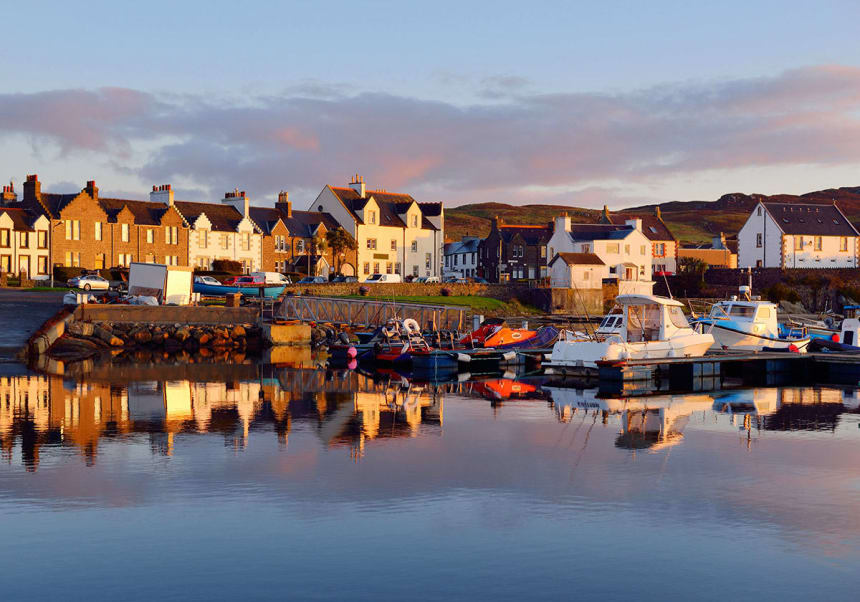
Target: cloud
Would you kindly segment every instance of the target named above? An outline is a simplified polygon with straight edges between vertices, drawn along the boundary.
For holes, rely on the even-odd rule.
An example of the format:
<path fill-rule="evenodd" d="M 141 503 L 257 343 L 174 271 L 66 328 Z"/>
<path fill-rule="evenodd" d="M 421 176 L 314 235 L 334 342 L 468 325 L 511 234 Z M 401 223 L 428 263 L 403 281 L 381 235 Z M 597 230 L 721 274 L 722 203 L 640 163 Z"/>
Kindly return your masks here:
<path fill-rule="evenodd" d="M 319 93 L 294 88 L 276 96 L 246 97 L 242 101 L 198 96 L 159 96 L 128 89 L 60 90 L 26 94 L 0 94 L 0 134 L 25 134 L 36 147 L 50 140 L 64 153 L 86 151 L 111 157 L 135 156 L 127 168 L 146 183 L 183 182 L 187 188 L 207 190 L 212 197 L 239 185 L 261 199 L 282 190 L 318 190 L 326 183 L 343 183 L 349 175 L 360 171 L 371 186 L 419 191 L 424 199 L 534 201 L 537 189 L 552 197 L 571 191 L 614 190 L 613 197 L 624 198 L 624 188 L 634 182 L 646 187 L 657 179 L 718 169 L 799 165 L 843 165 L 860 163 L 860 68 L 841 66 L 820 66 L 787 71 L 774 77 L 702 83 L 676 83 L 620 93 L 534 94 L 524 78 L 499 76 L 484 79 L 484 90 L 498 92 L 492 101 L 464 106 L 385 93 L 338 94 L 320 82 L 305 83 Z M 594 194 L 580 194 L 596 204 L 600 201 Z M 42 173 L 51 166 L 32 166 Z"/>

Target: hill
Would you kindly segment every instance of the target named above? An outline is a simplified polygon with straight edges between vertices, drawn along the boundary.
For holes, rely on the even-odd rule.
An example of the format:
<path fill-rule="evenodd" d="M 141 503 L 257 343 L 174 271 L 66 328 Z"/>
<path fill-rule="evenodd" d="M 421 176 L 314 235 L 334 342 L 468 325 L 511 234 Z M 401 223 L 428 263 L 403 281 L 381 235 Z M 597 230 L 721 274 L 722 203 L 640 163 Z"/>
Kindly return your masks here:
<path fill-rule="evenodd" d="M 860 187 L 847 187 L 810 192 L 802 195 L 767 195 L 735 193 L 727 194 L 714 201 L 676 201 L 624 209 L 617 212 L 623 214 L 648 213 L 653 214 L 659 206 L 664 220 L 678 239 L 683 242 L 706 242 L 716 233 L 736 234 L 757 202 L 761 200 L 769 201 L 837 204 L 852 222 L 860 222 Z M 502 218 L 506 223 L 545 224 L 566 210 L 575 222 L 592 223 L 599 219 L 600 210 L 560 205 L 534 205 L 516 206 L 500 203 L 488 202 L 457 207 L 445 210 L 445 222 L 446 238 L 457 241 L 464 235 L 486 236 L 490 229 L 490 220 L 495 216 Z"/>

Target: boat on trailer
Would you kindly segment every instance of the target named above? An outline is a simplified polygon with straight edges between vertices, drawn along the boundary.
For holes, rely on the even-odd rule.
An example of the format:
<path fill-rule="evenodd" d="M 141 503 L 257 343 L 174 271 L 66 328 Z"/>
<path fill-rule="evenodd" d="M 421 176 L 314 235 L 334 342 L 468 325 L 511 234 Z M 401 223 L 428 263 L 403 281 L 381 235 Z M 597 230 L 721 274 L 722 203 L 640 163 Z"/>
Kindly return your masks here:
<path fill-rule="evenodd" d="M 604 338 L 587 339 L 577 334 L 563 331 L 553 348 L 547 365 L 552 368 L 596 369 L 603 362 L 624 362 L 628 360 L 700 357 L 714 344 L 714 337 L 708 333 L 696 332 L 689 324 L 683 312 L 683 304 L 673 299 L 652 295 L 626 294 L 617 296 L 616 301 L 623 319 L 619 331 Z"/>

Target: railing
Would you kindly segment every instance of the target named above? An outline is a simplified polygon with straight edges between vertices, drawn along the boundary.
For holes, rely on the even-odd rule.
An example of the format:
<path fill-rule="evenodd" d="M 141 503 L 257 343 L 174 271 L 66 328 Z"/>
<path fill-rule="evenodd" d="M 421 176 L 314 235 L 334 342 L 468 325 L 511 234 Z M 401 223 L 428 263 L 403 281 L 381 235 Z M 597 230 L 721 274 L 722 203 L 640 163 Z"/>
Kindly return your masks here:
<path fill-rule="evenodd" d="M 427 305 L 378 300 L 331 297 L 299 296 L 283 296 L 275 316 L 281 319 L 349 324 L 356 326 L 376 326 L 384 324 L 390 320 L 415 319 L 422 328 L 441 330 L 461 330 L 465 325 L 465 308 L 459 307 Z"/>

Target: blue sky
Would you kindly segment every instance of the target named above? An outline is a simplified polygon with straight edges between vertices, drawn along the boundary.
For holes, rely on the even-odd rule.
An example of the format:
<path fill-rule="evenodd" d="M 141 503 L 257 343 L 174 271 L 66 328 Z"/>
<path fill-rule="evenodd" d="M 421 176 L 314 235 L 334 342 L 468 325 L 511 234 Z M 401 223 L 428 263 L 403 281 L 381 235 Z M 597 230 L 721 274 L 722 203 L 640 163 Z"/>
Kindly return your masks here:
<path fill-rule="evenodd" d="M 511 2 L 293 2 L 149 2 L 132 6 L 93 1 L 84 8 L 63 3 L 8 4 L 0 68 L 5 85 L 0 90 L 0 175 L 20 182 L 26 173 L 38 172 L 46 188 L 78 189 L 94 177 L 103 191 L 142 198 L 151 185 L 171 182 L 188 198 L 213 199 L 232 187 L 245 188 L 259 204 L 270 203 L 279 189 L 288 189 L 298 204 L 309 204 L 324 183 L 344 184 L 352 173 L 362 172 L 371 186 L 408 191 L 424 199 L 457 203 L 482 201 L 541 202 L 620 206 L 655 200 L 712 199 L 725 192 L 803 192 L 824 187 L 859 185 L 858 110 L 860 106 L 860 45 L 856 41 L 859 3 Z"/>

